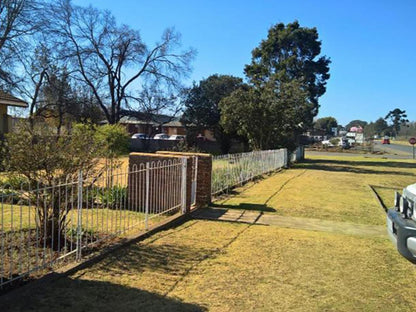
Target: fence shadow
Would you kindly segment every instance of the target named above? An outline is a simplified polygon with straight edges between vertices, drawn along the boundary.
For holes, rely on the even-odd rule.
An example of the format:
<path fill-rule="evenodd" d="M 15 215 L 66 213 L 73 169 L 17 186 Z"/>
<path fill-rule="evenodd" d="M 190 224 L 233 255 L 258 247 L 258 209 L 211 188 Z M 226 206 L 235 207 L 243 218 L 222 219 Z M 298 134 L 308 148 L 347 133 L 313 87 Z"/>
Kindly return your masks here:
<path fill-rule="evenodd" d="M 20 297 L 20 299 L 12 302 L 7 300 L 7 295 L 0 299 L 1 311 L 43 311 L 47 312 L 54 311 L 163 311 L 208 311 L 205 307 L 193 304 L 182 302 L 178 300 L 154 293 L 139 289 L 103 281 L 76 279 L 62 277 L 46 288 L 37 289 Z"/>

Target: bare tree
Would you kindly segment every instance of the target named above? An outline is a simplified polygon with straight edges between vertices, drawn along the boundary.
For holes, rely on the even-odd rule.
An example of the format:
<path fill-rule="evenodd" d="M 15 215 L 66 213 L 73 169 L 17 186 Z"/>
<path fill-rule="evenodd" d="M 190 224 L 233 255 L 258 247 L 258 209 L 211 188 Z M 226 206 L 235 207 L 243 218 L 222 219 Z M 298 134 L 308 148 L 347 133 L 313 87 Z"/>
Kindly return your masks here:
<path fill-rule="evenodd" d="M 156 43 L 154 47 L 150 48 L 143 42 L 139 32 L 125 25 L 118 26 L 112 15 L 107 11 L 103 11 L 90 7 L 85 8 L 73 5 L 69 0 L 61 0 L 50 12 L 54 15 L 52 25 L 55 33 L 60 38 L 61 56 L 69 59 L 76 70 L 79 78 L 90 87 L 107 120 L 111 124 L 118 122 L 121 117 L 122 107 L 128 104 L 132 105 L 140 96 L 134 91 L 140 89 L 143 84 L 148 83 L 172 90 L 179 88 L 180 82 L 190 71 L 190 64 L 195 52 L 191 49 L 181 52 L 177 51 L 180 46 L 180 35 L 172 29 L 167 29 L 163 34 L 160 42 Z"/>
<path fill-rule="evenodd" d="M 27 38 L 37 31 L 41 31 L 43 26 L 45 25 L 42 13 L 43 2 L 38 0 L 0 0 L 0 87 L 10 89 L 15 86 L 17 77 L 12 70 L 19 55 L 26 46 L 26 42 Z"/>
<path fill-rule="evenodd" d="M 36 46 L 33 48 L 33 52 L 31 51 L 19 54 L 18 58 L 18 62 L 22 70 L 21 74 L 21 78 L 15 85 L 15 87 L 21 95 L 27 99 L 29 104 L 29 120 L 33 129 L 33 121 L 36 113 L 41 105 L 42 97 L 42 88 L 47 78 L 52 66 L 52 62 L 50 57 L 51 51 L 44 42 L 38 42 Z"/>

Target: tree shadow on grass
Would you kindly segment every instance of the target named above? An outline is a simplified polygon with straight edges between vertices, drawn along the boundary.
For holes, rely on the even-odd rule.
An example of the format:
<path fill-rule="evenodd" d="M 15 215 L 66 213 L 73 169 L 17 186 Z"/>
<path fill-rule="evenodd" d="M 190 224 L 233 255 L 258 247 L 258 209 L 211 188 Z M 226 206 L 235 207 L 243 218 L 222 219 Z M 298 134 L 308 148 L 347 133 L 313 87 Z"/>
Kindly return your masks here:
<path fill-rule="evenodd" d="M 322 160 L 305 160 L 305 161 L 296 165 L 297 168 L 302 168 L 306 169 L 327 171 L 336 172 L 346 172 L 362 174 L 368 174 L 385 175 L 391 174 L 407 176 L 416 176 L 416 174 L 411 172 L 403 171 L 394 171 L 384 170 L 370 169 L 372 167 L 385 167 L 386 169 L 391 168 L 416 169 L 416 164 L 408 163 L 375 162 L 355 161 Z M 370 168 L 362 168 L 366 166 Z"/>
<path fill-rule="evenodd" d="M 215 203 L 211 204 L 211 207 L 216 208 L 232 209 L 241 210 L 255 211 L 266 212 L 276 212 L 276 209 L 269 207 L 265 204 L 261 204 L 243 203 L 239 203 L 238 205 L 222 204 L 218 204 Z"/>
<path fill-rule="evenodd" d="M 178 243 L 150 244 L 143 244 L 137 243 L 121 249 L 115 252 L 110 254 L 104 259 L 95 265 L 93 269 L 110 276 L 118 276 L 121 274 L 138 275 L 144 272 L 150 273 L 155 272 L 158 274 L 165 274 L 177 276 L 183 275 L 187 268 L 193 265 L 193 263 L 199 259 L 205 258 L 205 255 L 213 251 L 209 248 L 199 247 L 194 246 L 192 247 Z"/>
<path fill-rule="evenodd" d="M 4 298 L 0 298 L 1 311 L 43 311 L 47 312 L 54 311 L 148 311 L 208 311 L 205 307 L 187 303 L 171 298 L 139 289 L 103 281 L 77 279 L 73 279 L 66 277 L 61 277 L 58 280 L 42 289 L 38 288 L 33 290 L 29 293 L 23 294 L 18 301 L 1 303 Z"/>

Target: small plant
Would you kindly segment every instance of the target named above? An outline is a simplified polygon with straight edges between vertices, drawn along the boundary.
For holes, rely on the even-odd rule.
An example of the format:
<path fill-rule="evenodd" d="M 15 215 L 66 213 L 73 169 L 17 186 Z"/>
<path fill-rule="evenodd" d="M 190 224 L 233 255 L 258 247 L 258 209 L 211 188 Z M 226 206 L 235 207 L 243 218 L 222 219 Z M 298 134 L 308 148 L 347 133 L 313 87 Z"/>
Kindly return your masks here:
<path fill-rule="evenodd" d="M 340 139 L 338 138 L 332 138 L 330 141 L 331 144 L 335 146 L 338 146 L 340 141 Z"/>
<path fill-rule="evenodd" d="M 18 190 L 28 190 L 29 188 L 29 179 L 21 175 L 9 175 L 9 176 L 4 179 L 3 178 L 2 184 L 4 188 Z"/>
<path fill-rule="evenodd" d="M 114 187 L 102 189 L 98 188 L 93 191 L 91 195 L 96 203 L 100 205 L 104 208 L 117 209 L 121 209 L 125 208 L 127 195 L 127 188 L 120 186 L 112 186 Z"/>
<path fill-rule="evenodd" d="M 191 146 L 184 140 L 182 141 L 181 141 L 175 146 L 174 146 L 172 150 L 174 151 L 181 152 L 185 152 L 200 153 L 201 151 L 196 145 L 192 146 Z"/>

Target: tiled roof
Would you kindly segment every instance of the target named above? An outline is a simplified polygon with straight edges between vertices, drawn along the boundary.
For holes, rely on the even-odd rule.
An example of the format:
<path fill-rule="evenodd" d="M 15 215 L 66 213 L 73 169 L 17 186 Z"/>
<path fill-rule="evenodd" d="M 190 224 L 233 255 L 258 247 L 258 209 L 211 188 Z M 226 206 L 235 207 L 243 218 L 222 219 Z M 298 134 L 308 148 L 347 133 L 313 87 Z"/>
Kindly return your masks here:
<path fill-rule="evenodd" d="M 179 120 L 176 120 L 163 124 L 163 126 L 168 127 L 184 127 L 184 126 Z"/>
<path fill-rule="evenodd" d="M 28 104 L 24 101 L 11 95 L 11 94 L 5 92 L 1 90 L 0 91 L 0 105 L 4 105 L 22 107 L 28 107 Z"/>

